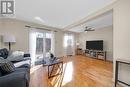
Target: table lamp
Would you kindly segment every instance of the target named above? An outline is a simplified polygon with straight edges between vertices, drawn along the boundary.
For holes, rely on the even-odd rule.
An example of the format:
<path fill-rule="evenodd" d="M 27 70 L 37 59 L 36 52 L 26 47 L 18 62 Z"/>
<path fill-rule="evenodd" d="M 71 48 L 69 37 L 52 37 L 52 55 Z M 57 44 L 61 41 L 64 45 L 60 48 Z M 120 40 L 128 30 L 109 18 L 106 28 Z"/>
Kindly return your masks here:
<path fill-rule="evenodd" d="M 11 43 L 15 43 L 16 41 L 15 36 L 11 35 L 4 35 L 3 37 L 3 41 L 4 43 L 8 43 L 9 45 L 9 50 L 11 50 Z"/>
<path fill-rule="evenodd" d="M 77 48 L 79 48 L 80 43 L 78 41 L 76 44 Z"/>

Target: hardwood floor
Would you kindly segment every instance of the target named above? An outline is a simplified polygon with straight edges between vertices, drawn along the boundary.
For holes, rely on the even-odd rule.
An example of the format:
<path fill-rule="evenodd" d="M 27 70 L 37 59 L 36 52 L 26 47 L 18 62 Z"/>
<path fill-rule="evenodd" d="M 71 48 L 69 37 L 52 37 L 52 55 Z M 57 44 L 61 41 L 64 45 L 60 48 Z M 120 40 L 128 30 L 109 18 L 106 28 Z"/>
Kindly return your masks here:
<path fill-rule="evenodd" d="M 110 62 L 105 62 L 101 60 L 91 59 L 93 58 L 88 58 L 84 56 L 72 56 L 74 57 L 67 58 L 63 58 L 64 64 L 64 72 L 63 74 L 53 78 L 49 79 L 48 80 L 47 73 L 47 67 L 39 66 L 37 66 L 31 70 L 32 72 L 31 71 L 30 87 L 114 87 L 114 83 L 112 81 L 112 65 L 114 65 Z"/>

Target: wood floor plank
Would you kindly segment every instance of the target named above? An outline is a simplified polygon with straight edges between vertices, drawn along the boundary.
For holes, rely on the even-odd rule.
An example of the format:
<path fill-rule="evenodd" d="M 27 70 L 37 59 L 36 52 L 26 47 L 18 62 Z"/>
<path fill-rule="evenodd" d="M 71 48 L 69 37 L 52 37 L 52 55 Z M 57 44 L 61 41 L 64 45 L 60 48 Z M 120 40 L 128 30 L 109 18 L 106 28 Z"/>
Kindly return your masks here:
<path fill-rule="evenodd" d="M 72 56 L 74 57 L 64 58 L 63 57 L 64 65 L 64 70 L 63 74 L 53 78 L 49 79 L 48 80 L 47 73 L 47 67 L 40 66 L 40 68 L 36 70 L 32 73 L 31 74 L 30 87 L 114 87 L 114 82 L 112 80 L 112 73 L 113 67 L 112 69 L 113 64 L 111 62 L 107 62 L 100 60 L 98 60 L 90 58 L 83 56 Z"/>

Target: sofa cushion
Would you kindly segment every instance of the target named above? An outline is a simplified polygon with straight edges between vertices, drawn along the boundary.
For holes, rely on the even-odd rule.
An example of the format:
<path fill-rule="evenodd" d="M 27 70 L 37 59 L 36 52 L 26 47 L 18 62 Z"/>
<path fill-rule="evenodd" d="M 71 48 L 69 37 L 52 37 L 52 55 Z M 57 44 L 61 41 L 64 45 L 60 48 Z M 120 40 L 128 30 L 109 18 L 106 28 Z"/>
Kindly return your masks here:
<path fill-rule="evenodd" d="M 0 68 L 0 78 L 2 75 L 1 69 Z"/>
<path fill-rule="evenodd" d="M 3 74 L 7 74 L 15 71 L 15 67 L 14 64 L 6 59 L 4 59 L 0 58 L 0 67 L 1 71 Z"/>
<path fill-rule="evenodd" d="M 30 75 L 29 70 L 26 68 L 16 68 L 15 72 L 13 72 L 9 74 L 4 75 L 1 77 L 0 78 L 0 87 L 29 87 L 28 84 L 29 86 L 29 81 Z"/>
<path fill-rule="evenodd" d="M 5 60 L 7 58 L 9 53 L 7 49 L 5 48 L 1 49 L 0 50 L 0 57 L 3 57 Z"/>
<path fill-rule="evenodd" d="M 31 61 L 29 60 L 25 60 L 27 61 L 23 61 L 15 63 L 14 64 L 15 67 L 19 67 L 25 65 L 26 64 L 31 65 Z"/>
<path fill-rule="evenodd" d="M 28 64 L 25 64 L 18 67 L 19 68 L 26 68 L 30 69 L 32 67 Z"/>
<path fill-rule="evenodd" d="M 30 69 L 28 68 L 16 68 L 16 71 L 13 73 L 22 73 L 22 72 L 26 73 L 25 79 L 28 81 L 30 80 Z"/>

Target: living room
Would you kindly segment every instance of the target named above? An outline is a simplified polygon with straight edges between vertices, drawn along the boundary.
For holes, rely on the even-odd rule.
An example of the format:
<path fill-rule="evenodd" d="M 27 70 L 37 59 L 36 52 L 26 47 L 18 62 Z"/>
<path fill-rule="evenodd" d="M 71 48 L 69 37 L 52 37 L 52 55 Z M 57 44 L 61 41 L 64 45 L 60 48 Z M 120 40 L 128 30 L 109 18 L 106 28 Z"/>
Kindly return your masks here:
<path fill-rule="evenodd" d="M 3 55 L 0 50 L 0 57 L 5 57 L 5 60 L 0 59 L 0 65 L 1 67 L 3 62 L 9 60 L 13 61 L 14 69 L 8 74 L 0 74 L 0 87 L 8 87 L 11 85 L 14 87 L 80 87 L 78 86 L 87 87 L 114 87 L 114 85 L 118 87 L 129 87 L 130 81 L 128 77 L 130 71 L 129 68 L 130 61 L 129 57 L 130 48 L 129 44 L 130 44 L 129 36 L 130 30 L 129 31 L 130 25 L 130 14 L 129 10 L 130 6 L 130 0 L 102 0 L 98 2 L 94 0 L 90 1 L 91 0 L 84 1 L 80 0 L 76 1 L 58 1 L 60 0 L 52 1 L 41 0 L 39 1 L 27 1 L 23 0 L 21 1 L 14 1 L 14 10 L 12 14 L 2 14 L 2 9 L 0 16 L 0 49 L 6 48 L 7 50 L 3 49 L 5 53 L 19 53 L 20 57 L 14 58 L 8 59 L 8 57 Z M 63 62 L 63 65 L 60 61 L 63 70 L 62 75 L 55 76 L 50 78 L 47 74 L 49 72 L 47 69 L 48 64 L 43 67 L 44 63 L 42 59 L 50 57 L 50 53 L 55 58 Z M 101 48 L 90 48 L 88 53 L 86 50 L 89 42 L 93 42 L 95 41 L 101 41 L 102 44 L 100 44 Z M 20 76 L 24 75 L 26 71 L 27 76 L 26 79 L 20 79 L 25 77 L 19 77 L 17 75 L 15 79 L 7 77 L 12 74 L 22 73 Z M 99 52 L 105 55 L 99 57 L 102 59 L 97 59 Z M 80 55 L 77 55 L 77 50 L 81 51 Z M 8 3 L 6 1 L 2 0 L 4 3 Z M 96 44 L 91 47 L 94 47 L 98 44 Z M 6 84 L 7 81 L 10 85 Z M 23 55 L 21 58 L 21 53 Z M 14 84 L 18 82 L 18 84 Z M 21 82 L 17 81 L 20 80 Z"/>

